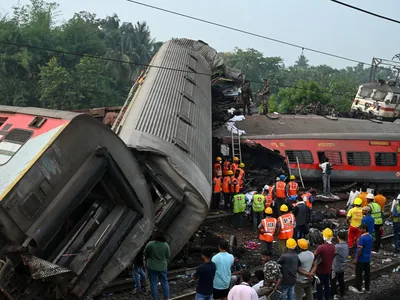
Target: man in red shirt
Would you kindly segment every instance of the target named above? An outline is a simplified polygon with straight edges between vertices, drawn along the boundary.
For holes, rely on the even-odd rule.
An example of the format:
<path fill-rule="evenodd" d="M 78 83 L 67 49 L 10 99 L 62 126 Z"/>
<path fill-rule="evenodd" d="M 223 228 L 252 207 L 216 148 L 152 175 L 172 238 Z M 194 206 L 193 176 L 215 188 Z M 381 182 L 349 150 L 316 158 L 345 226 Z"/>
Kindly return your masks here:
<path fill-rule="evenodd" d="M 331 229 L 327 228 L 323 232 L 324 244 L 318 246 L 315 252 L 315 257 L 313 267 L 311 271 L 312 274 L 316 274 L 320 281 L 317 285 L 317 300 L 321 300 L 325 298 L 325 300 L 330 300 L 330 278 L 332 271 L 332 266 L 335 255 L 335 246 L 332 244 L 333 232 Z"/>

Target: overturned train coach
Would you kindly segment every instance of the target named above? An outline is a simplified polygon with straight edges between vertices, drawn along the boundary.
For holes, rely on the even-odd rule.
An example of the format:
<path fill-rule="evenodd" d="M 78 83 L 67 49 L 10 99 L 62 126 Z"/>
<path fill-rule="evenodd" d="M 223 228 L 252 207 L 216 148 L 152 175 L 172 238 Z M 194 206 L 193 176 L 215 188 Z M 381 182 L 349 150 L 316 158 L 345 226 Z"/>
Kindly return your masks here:
<path fill-rule="evenodd" d="M 319 165 L 327 156 L 334 167 L 330 179 L 334 182 L 363 183 L 378 185 L 381 189 L 400 189 L 400 125 L 395 123 L 372 120 L 366 120 L 308 115 L 284 115 L 268 114 L 268 116 L 258 115 L 247 117 L 244 121 L 235 123 L 238 128 L 245 131 L 245 135 L 241 136 L 242 155 L 246 155 L 248 146 L 257 146 L 272 150 L 283 157 L 290 168 L 291 174 L 300 175 L 306 181 L 321 181 L 322 172 Z M 225 145 L 231 146 L 231 134 L 225 127 L 214 131 L 213 136 L 222 140 Z M 256 169 L 260 158 L 256 158 L 253 165 L 245 161 L 247 169 L 252 168 Z"/>
<path fill-rule="evenodd" d="M 90 298 L 98 293 L 127 267 L 155 228 L 165 230 L 171 249 L 172 257 L 176 256 L 206 216 L 211 196 L 211 136 L 212 132 L 211 111 L 211 79 L 228 71 L 215 51 L 205 43 L 178 38 L 164 44 L 154 58 L 151 64 L 162 68 L 151 67 L 144 71 L 132 90 L 113 127 L 116 132 L 90 116 L 83 114 L 42 109 L 0 106 L 0 299 L 65 299 Z"/>

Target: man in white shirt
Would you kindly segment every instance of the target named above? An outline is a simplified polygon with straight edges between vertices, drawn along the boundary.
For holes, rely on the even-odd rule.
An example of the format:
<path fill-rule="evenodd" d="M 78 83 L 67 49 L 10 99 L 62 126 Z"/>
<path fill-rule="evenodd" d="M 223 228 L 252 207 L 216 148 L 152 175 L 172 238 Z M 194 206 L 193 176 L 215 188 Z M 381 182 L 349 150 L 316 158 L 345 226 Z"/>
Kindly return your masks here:
<path fill-rule="evenodd" d="M 331 194 L 330 189 L 330 180 L 331 172 L 332 168 L 328 158 L 325 158 L 325 161 L 318 166 L 322 169 L 323 191 L 324 196 L 325 195 L 329 195 Z"/>
<path fill-rule="evenodd" d="M 258 294 L 259 289 L 264 286 L 264 274 L 263 270 L 256 270 L 255 273 L 255 277 L 260 281 L 252 287 Z M 262 296 L 258 298 L 260 299 L 258 300 L 267 300 L 266 296 Z"/>
<path fill-rule="evenodd" d="M 242 283 L 238 285 L 235 285 L 230 291 L 228 295 L 228 300 L 257 300 L 259 299 L 256 291 L 251 287 L 250 287 L 249 283 L 251 279 L 251 275 L 250 271 L 247 270 L 242 272 Z"/>
<path fill-rule="evenodd" d="M 349 196 L 346 206 L 347 212 L 352 208 L 353 208 L 354 199 L 360 194 L 360 191 L 359 191 L 355 189 L 357 188 L 353 187 L 350 192 L 349 195 Z"/>

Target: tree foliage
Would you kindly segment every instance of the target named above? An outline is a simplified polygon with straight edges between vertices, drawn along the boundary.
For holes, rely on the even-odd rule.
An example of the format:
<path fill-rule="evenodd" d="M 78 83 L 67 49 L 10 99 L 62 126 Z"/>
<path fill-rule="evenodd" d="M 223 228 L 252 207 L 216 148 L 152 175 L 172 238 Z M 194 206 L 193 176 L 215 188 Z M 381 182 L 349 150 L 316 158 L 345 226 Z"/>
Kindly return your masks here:
<path fill-rule="evenodd" d="M 15 8 L 11 17 L 3 16 L 0 20 L 0 41 L 33 46 L 38 48 L 33 48 L 2 44 L 0 48 L 0 105 L 36 106 L 57 109 L 69 109 L 99 107 L 122 104 L 133 82 L 143 67 L 130 63 L 147 64 L 156 51 L 163 44 L 151 38 L 149 27 L 145 22 L 130 23 L 126 22 L 122 23 L 116 15 L 111 16 L 101 19 L 94 14 L 87 12 L 76 13 L 73 17 L 62 24 L 56 24 L 55 19 L 58 14 L 58 5 L 54 3 L 48 3 L 42 0 L 31 0 L 30 4 Z M 86 55 L 130 62 L 128 63 L 106 61 L 88 57 Z M 69 53 L 82 54 L 76 55 L 59 53 L 49 50 L 56 50 Z"/>

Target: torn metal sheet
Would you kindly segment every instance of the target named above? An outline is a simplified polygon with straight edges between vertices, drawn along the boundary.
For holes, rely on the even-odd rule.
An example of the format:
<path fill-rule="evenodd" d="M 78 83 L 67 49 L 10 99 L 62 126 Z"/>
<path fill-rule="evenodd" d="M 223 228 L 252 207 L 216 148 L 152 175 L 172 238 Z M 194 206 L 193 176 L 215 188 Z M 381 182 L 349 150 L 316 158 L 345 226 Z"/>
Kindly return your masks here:
<path fill-rule="evenodd" d="M 34 256 L 25 255 L 21 255 L 21 256 L 23 260 L 24 264 L 29 266 L 31 274 L 32 279 L 41 279 L 72 272 L 72 271 L 68 269 L 49 262 L 47 261 Z"/>

